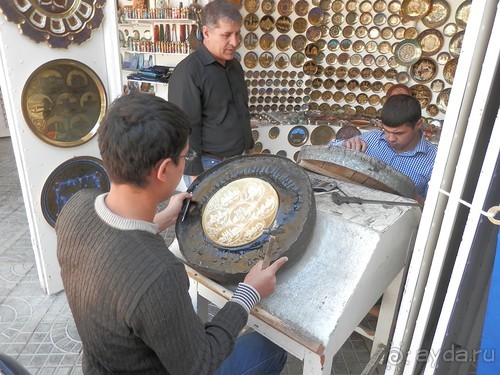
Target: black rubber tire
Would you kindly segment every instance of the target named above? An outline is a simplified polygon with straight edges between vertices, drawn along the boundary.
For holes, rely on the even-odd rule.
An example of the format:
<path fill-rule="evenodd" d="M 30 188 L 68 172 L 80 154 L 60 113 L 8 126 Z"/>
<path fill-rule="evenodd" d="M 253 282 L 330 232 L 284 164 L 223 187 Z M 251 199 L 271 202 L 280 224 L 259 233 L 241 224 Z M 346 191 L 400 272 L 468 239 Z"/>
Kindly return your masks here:
<path fill-rule="evenodd" d="M 232 283 L 241 281 L 255 263 L 264 257 L 263 245 L 269 240 L 269 235 L 263 235 L 247 245 L 237 248 L 225 248 L 210 241 L 204 233 L 202 226 L 202 215 L 204 207 L 213 195 L 230 182 L 247 177 L 257 177 L 271 184 L 279 195 L 279 207 L 276 218 L 277 227 L 286 231 L 276 236 L 270 260 L 286 255 L 291 263 L 302 254 L 310 240 L 316 217 L 316 208 L 314 195 L 308 175 L 302 168 L 289 159 L 273 155 L 258 155 L 230 157 L 199 176 L 188 189 L 193 193 L 193 198 L 184 221 L 178 220 L 176 226 L 176 235 L 181 253 L 185 257 L 187 264 L 201 273 L 217 281 Z"/>

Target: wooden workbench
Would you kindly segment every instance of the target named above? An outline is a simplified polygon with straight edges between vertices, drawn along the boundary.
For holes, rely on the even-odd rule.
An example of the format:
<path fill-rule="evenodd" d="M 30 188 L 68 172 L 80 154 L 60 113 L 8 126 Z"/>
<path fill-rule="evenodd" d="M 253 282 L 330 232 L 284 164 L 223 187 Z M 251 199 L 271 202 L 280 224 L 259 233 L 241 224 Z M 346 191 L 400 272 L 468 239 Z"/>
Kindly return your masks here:
<path fill-rule="evenodd" d="M 420 217 L 420 208 L 412 206 L 393 206 L 377 204 L 353 204 L 335 205 L 327 194 L 316 196 L 317 218 L 311 241 L 305 249 L 301 257 L 294 262 L 286 265 L 279 271 L 277 288 L 274 294 L 260 302 L 251 313 L 248 323 L 250 327 L 264 335 L 304 362 L 304 375 L 330 375 L 333 357 L 388 287 L 392 285 L 383 301 L 374 342 L 374 349 L 387 344 L 395 312 L 402 271 L 412 249 Z M 186 265 L 192 285 L 191 289 L 193 300 L 201 317 L 206 318 L 208 301 L 220 307 L 231 298 L 233 286 L 217 284 Z M 339 182 L 340 188 L 349 195 L 365 198 L 405 202 L 409 200 L 394 195 L 347 183 Z M 170 249 L 180 257 L 178 244 L 175 240 Z"/>

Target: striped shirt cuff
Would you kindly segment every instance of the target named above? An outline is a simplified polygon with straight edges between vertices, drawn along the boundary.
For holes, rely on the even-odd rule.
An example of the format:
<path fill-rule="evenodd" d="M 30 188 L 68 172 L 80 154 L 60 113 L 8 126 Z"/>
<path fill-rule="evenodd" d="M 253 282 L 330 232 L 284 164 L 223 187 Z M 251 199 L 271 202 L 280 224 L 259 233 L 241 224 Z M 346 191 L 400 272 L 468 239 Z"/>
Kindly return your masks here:
<path fill-rule="evenodd" d="M 260 302 L 260 295 L 255 288 L 248 284 L 240 282 L 237 288 L 232 297 L 231 301 L 238 303 L 243 306 L 248 314 L 256 303 Z"/>

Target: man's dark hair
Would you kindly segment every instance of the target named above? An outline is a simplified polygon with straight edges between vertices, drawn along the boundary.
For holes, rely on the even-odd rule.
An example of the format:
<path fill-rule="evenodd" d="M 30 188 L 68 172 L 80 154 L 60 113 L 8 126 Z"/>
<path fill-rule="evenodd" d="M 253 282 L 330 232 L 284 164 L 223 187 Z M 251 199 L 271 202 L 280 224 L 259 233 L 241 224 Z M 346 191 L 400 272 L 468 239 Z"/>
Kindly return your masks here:
<path fill-rule="evenodd" d="M 98 132 L 98 143 L 101 156 L 105 167 L 112 181 L 119 184 L 129 183 L 141 187 L 147 186 L 146 177 L 161 159 L 170 157 L 177 166 L 180 155 L 187 143 L 189 132 L 188 118 L 184 112 L 174 104 L 166 101 L 160 97 L 144 93 L 133 93 L 118 98 L 111 104 L 101 122 Z"/>
<path fill-rule="evenodd" d="M 235 5 L 230 3 L 226 0 L 213 0 L 206 5 L 203 9 L 202 14 L 202 25 L 206 26 L 210 29 L 217 27 L 220 21 L 224 21 L 232 23 L 241 24 L 242 22 L 242 16 L 238 9 Z"/>
<path fill-rule="evenodd" d="M 401 94 L 389 97 L 382 108 L 381 119 L 383 125 L 394 128 L 404 125 L 414 127 L 421 118 L 421 109 L 419 101 L 415 98 L 408 95 Z"/>

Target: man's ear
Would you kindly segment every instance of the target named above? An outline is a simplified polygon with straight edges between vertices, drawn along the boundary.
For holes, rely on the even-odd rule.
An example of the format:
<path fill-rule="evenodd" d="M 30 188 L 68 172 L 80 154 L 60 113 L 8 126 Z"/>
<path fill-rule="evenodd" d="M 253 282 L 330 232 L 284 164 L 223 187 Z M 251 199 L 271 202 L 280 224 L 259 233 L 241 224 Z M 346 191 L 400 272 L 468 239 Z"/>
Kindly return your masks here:
<path fill-rule="evenodd" d="M 421 129 L 423 125 L 423 120 L 421 117 L 417 122 L 415 126 L 415 127 L 417 130 L 421 130 Z"/>
<path fill-rule="evenodd" d="M 202 31 L 203 39 L 206 39 L 208 37 L 209 33 L 208 27 L 206 26 L 202 26 Z"/>
<path fill-rule="evenodd" d="M 155 174 L 155 178 L 162 182 L 164 182 L 169 179 L 170 170 L 174 164 L 172 159 L 170 158 L 165 158 L 156 169 L 154 169 Z"/>

